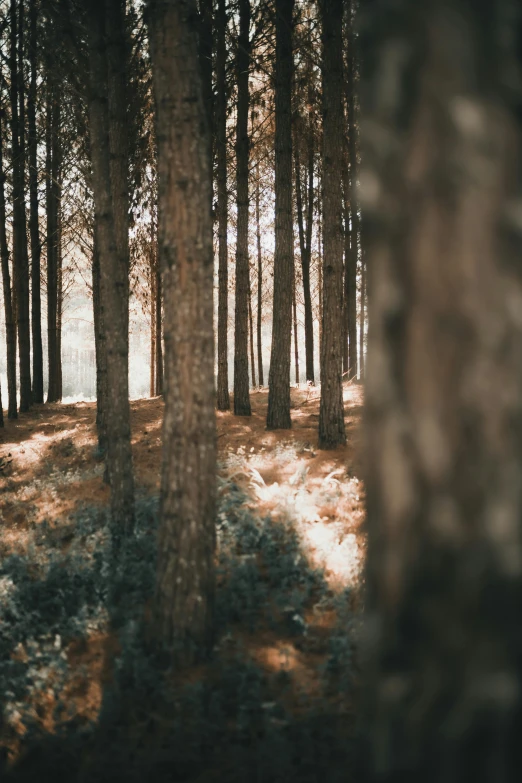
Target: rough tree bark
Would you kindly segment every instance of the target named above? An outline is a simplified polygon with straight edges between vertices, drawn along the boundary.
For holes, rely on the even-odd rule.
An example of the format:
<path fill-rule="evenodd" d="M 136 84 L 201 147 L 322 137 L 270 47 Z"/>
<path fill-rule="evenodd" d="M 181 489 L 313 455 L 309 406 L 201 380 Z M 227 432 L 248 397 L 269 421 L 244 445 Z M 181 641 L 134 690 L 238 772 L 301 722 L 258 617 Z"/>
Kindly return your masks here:
<path fill-rule="evenodd" d="M 194 0 L 152 0 L 149 10 L 153 73 L 157 110 L 159 198 L 159 254 L 163 272 L 165 307 L 165 366 L 166 396 L 163 441 L 164 445 L 158 571 L 153 617 L 153 632 L 160 645 L 167 647 L 178 663 L 190 663 L 212 648 L 214 585 L 216 447 L 214 406 L 213 265 L 212 216 L 210 206 L 211 174 L 208 155 L 208 128 L 198 61 L 196 6 Z"/>
<path fill-rule="evenodd" d="M 217 384 L 217 409 L 223 411 L 230 409 L 228 369 L 228 203 L 227 180 L 227 140 L 226 117 L 227 104 L 226 81 L 226 31 L 227 23 L 226 0 L 219 0 L 216 16 L 216 91 L 215 114 L 216 153 L 217 169 L 216 177 L 217 201 L 218 265 L 218 285 Z"/>
<path fill-rule="evenodd" d="M 345 247 L 345 292 L 348 298 L 346 315 L 348 336 L 348 364 L 346 368 L 350 379 L 357 377 L 357 268 L 360 240 L 359 194 L 358 189 L 359 172 L 358 155 L 358 133 L 359 115 L 356 94 L 358 83 L 356 71 L 356 40 L 354 32 L 355 14 L 355 0 L 350 0 L 347 5 L 347 66 L 346 93 L 348 136 L 348 161 L 349 171 L 346 178 L 346 187 L 345 224 L 349 220 L 351 224 L 350 233 L 346 236 Z"/>
<path fill-rule="evenodd" d="M 341 174 L 343 151 L 343 75 L 342 24 L 344 0 L 320 0 L 323 53 L 322 57 L 323 95 L 323 183 L 323 241 L 324 245 L 323 268 L 323 318 L 321 348 L 321 389 L 319 431 L 319 447 L 324 448 L 333 448 L 346 442 L 344 420 L 342 378 L 342 332 L 343 254 Z"/>
<path fill-rule="evenodd" d="M 515 783 L 522 775 L 522 639 L 520 628 L 522 597 L 522 275 L 521 108 L 519 4 L 506 0 L 486 5 L 459 0 L 419 3 L 414 0 L 374 3 L 362 27 L 363 238 L 368 255 L 369 289 L 369 339 L 366 390 L 366 470 L 368 509 L 368 541 L 366 643 L 362 656 L 366 669 L 366 769 L 361 781 Z"/>
<path fill-rule="evenodd" d="M 0 107 L 0 256 L 2 272 L 4 310 L 5 317 L 8 401 L 8 418 L 13 419 L 17 418 L 16 363 L 16 326 L 13 305 L 9 259 L 9 252 L 6 228 L 6 209 L 4 183 L 5 179 L 3 164 L 3 151 L 5 135 L 3 128 L 3 107 Z"/>
<path fill-rule="evenodd" d="M 92 181 L 95 207 L 95 229 L 100 261 L 100 294 L 103 308 L 107 361 L 107 388 L 105 421 L 107 438 L 107 463 L 111 492 L 111 514 L 114 525 L 114 542 L 117 550 L 120 536 L 132 528 L 134 517 L 134 492 L 130 435 L 130 411 L 128 389 L 128 204 L 125 80 L 125 48 L 122 39 L 124 32 L 123 10 L 120 0 L 112 0 L 108 5 L 99 0 L 94 0 L 88 7 L 88 29 L 90 78 L 89 117 L 91 140 Z"/>
<path fill-rule="evenodd" d="M 237 233 L 236 248 L 235 318 L 234 373 L 234 415 L 251 415 L 251 407 L 249 393 L 248 351 L 248 291 L 249 269 L 248 244 L 249 198 L 248 190 L 249 158 L 248 116 L 249 104 L 250 39 L 249 34 L 251 12 L 249 0 L 239 0 L 239 29 L 237 59 L 237 74 L 238 88 L 236 138 Z"/>
<path fill-rule="evenodd" d="M 32 340 L 32 391 L 33 403 L 44 403 L 43 376 L 43 359 L 41 317 L 41 281 L 40 277 L 41 247 L 39 232 L 38 203 L 38 175 L 37 152 L 36 108 L 37 90 L 37 27 L 38 9 L 36 0 L 30 0 L 29 9 L 29 48 L 30 82 L 27 107 L 28 129 L 28 149 L 30 216 L 29 220 L 31 255 L 31 318 Z"/>
<path fill-rule="evenodd" d="M 290 372 L 292 317 L 292 299 L 294 283 L 294 252 L 292 186 L 292 109 L 291 105 L 293 78 L 293 61 L 292 40 L 294 0 L 276 0 L 275 120 L 275 235 L 273 312 L 267 424 L 267 429 L 285 429 L 291 427 L 290 403 Z"/>
<path fill-rule="evenodd" d="M 23 5 L 18 10 L 16 0 L 10 0 L 10 64 L 11 132 L 11 141 L 13 180 L 12 194 L 13 202 L 13 273 L 16 298 L 16 309 L 19 361 L 20 411 L 28 411 L 32 400 L 31 385 L 30 336 L 29 305 L 29 267 L 27 237 L 27 226 L 25 204 L 25 108 L 23 66 Z M 22 25 L 19 24 L 18 11 Z"/>

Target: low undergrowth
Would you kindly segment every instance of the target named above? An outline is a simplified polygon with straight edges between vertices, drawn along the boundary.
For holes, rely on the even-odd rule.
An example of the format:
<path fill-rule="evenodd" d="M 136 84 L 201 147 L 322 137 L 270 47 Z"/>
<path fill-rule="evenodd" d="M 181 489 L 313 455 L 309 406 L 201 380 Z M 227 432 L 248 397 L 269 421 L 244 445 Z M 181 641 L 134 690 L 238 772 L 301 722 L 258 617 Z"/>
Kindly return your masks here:
<path fill-rule="evenodd" d="M 249 497 L 232 481 L 224 481 L 220 488 L 217 571 L 216 644 L 211 662 L 185 674 L 161 667 L 144 646 L 146 615 L 155 580 L 157 500 L 146 496 L 138 502 L 136 531 L 123 545 L 116 564 L 111 557 L 111 533 L 104 510 L 85 509 L 60 531 L 50 524 L 31 527 L 25 553 L 7 556 L 0 568 L 0 692 L 3 704 L 0 734 L 4 749 L 4 780 L 133 781 L 253 781 L 257 783 L 343 781 L 349 779 L 352 689 L 355 669 L 353 658 L 354 621 L 352 589 L 332 591 L 322 570 L 311 563 L 292 515 L 258 518 L 249 507 Z M 79 696 L 94 677 L 99 678 L 101 695 L 96 709 L 87 710 Z M 106 639 L 103 663 L 95 671 L 88 650 L 100 638 Z"/>

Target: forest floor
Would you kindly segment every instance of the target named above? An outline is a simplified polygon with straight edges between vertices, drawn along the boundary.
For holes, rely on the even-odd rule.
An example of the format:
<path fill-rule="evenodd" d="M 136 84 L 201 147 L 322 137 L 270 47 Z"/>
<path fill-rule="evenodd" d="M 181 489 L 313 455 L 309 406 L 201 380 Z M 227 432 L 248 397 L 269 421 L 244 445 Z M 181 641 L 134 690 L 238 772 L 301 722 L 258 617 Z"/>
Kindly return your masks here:
<path fill-rule="evenodd" d="M 156 669 L 139 639 L 153 586 L 155 529 L 161 467 L 162 399 L 132 401 L 133 456 L 138 498 L 137 531 L 116 569 L 110 565 L 110 528 L 106 516 L 109 494 L 96 448 L 95 403 L 39 406 L 0 430 L 0 684 L 0 769 L 10 780 L 51 779 L 114 781 L 120 774 L 128 780 L 247 781 L 316 781 L 346 780 L 354 721 L 353 707 L 361 575 L 364 558 L 364 499 L 360 475 L 359 438 L 363 394 L 359 385 L 346 385 L 344 393 L 348 446 L 331 451 L 317 450 L 319 390 L 292 389 L 292 430 L 273 432 L 265 430 L 267 391 L 253 391 L 251 418 L 217 413 L 219 464 L 217 638 L 213 662 L 181 673 Z"/>

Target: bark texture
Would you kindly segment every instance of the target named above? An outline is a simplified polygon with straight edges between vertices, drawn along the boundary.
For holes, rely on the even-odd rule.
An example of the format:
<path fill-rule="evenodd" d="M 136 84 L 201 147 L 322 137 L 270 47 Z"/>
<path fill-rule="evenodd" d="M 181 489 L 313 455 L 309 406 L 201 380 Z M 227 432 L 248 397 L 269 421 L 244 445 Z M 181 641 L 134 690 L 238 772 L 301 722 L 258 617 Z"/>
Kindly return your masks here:
<path fill-rule="evenodd" d="M 344 419 L 342 377 L 342 344 L 343 244 L 342 219 L 342 191 L 341 187 L 343 146 L 343 75 L 342 24 L 344 0 L 321 0 L 320 5 L 322 22 L 323 64 L 322 72 L 323 78 L 323 183 L 323 317 L 321 347 L 321 389 L 319 431 L 319 448 L 333 448 L 346 442 Z"/>
<path fill-rule="evenodd" d="M 366 768 L 362 781 L 513 783 L 522 775 L 522 637 L 520 631 L 522 600 L 522 333 L 521 81 L 515 31 L 521 32 L 518 4 L 503 0 L 494 4 L 399 1 L 375 3 L 362 28 L 363 95 L 363 235 L 368 255 L 370 328 L 366 388 L 366 467 L 369 541 L 368 545 L 366 641 Z"/>
<path fill-rule="evenodd" d="M 249 32 L 251 12 L 249 0 L 239 0 L 239 29 L 237 59 L 237 73 L 238 87 L 236 141 L 237 228 L 236 255 L 235 311 L 234 379 L 234 415 L 251 415 L 251 407 L 249 393 L 248 347 L 248 292 L 249 270 L 248 242 L 249 199 L 248 186 L 249 164 L 249 147 L 248 124 L 249 102 L 250 41 Z"/>
<path fill-rule="evenodd" d="M 291 427 L 290 404 L 290 372 L 292 317 L 292 303 L 294 284 L 294 256 L 292 186 L 292 117 L 291 104 L 293 73 L 292 37 L 294 0 L 276 0 L 275 125 L 275 233 L 273 316 L 267 419 L 267 429 L 285 429 Z"/>
<path fill-rule="evenodd" d="M 190 663 L 210 650 L 212 642 L 214 590 L 216 436 L 214 407 L 213 264 L 212 219 L 210 205 L 211 174 L 209 165 L 207 116 L 203 101 L 197 38 L 197 9 L 193 0 L 154 0 L 150 7 L 150 33 L 157 114 L 159 197 L 159 253 L 163 276 L 165 311 L 165 368 L 166 396 L 163 438 L 164 448 L 157 585 L 154 603 L 154 634 L 160 645 L 166 646 L 179 664 Z"/>
<path fill-rule="evenodd" d="M 226 0 L 218 0 L 216 19 L 216 89 L 215 118 L 217 174 L 216 187 L 217 191 L 218 279 L 217 374 L 217 409 L 223 411 L 230 409 L 228 370 L 228 205 L 227 178 L 227 135 L 226 120 L 227 104 L 226 81 L 226 31 L 227 23 Z"/>
<path fill-rule="evenodd" d="M 102 304 L 107 358 L 107 388 L 106 405 L 107 463 L 111 492 L 111 512 L 117 549 L 120 536 L 132 528 L 134 517 L 134 492 L 130 438 L 130 413 L 128 393 L 128 215 L 127 154 L 120 151 L 127 149 L 126 136 L 126 112 L 123 31 L 123 9 L 119 0 L 112 0 L 107 5 L 100 0 L 93 0 L 89 7 L 88 24 L 90 81 L 89 112 L 93 192 L 95 207 L 95 231 L 100 260 L 100 295 Z"/>

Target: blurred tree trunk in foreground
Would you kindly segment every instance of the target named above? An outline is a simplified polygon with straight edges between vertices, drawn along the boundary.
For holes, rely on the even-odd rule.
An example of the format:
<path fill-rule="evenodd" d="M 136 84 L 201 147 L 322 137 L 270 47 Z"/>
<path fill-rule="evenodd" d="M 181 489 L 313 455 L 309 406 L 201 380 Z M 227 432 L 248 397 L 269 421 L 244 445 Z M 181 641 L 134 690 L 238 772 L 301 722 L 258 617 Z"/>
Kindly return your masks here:
<path fill-rule="evenodd" d="M 210 650 L 212 641 L 214 582 L 216 449 L 214 404 L 213 269 L 212 221 L 210 198 L 211 174 L 208 152 L 208 123 L 203 98 L 198 58 L 196 5 L 194 0 L 153 0 L 150 4 L 150 34 L 157 113 L 158 160 L 158 247 L 164 287 L 165 380 L 166 394 L 163 439 L 164 446 L 158 567 L 153 630 L 159 647 L 166 647 L 178 663 L 190 663 Z"/>
<path fill-rule="evenodd" d="M 363 780 L 409 783 L 509 782 L 522 779 L 522 240 L 522 202 L 520 190 L 521 86 L 516 48 L 520 43 L 517 4 L 508 0 L 485 3 L 404 0 L 369 2 L 361 30 L 363 72 L 363 231 L 368 259 L 370 328 L 366 390 L 366 419 L 368 519 L 367 613 L 364 658 L 366 669 L 366 769 Z"/>

